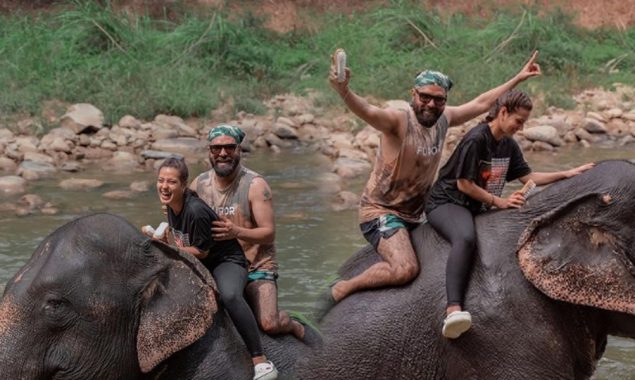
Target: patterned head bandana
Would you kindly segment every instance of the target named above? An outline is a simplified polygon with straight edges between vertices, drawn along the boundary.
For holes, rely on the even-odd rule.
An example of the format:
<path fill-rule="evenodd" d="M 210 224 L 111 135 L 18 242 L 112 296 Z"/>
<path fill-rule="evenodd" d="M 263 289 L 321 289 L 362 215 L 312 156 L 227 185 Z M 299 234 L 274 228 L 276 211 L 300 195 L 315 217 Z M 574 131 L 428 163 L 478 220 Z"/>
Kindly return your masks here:
<path fill-rule="evenodd" d="M 226 135 L 231 137 L 235 140 L 238 145 L 244 140 L 245 134 L 239 127 L 232 126 L 227 124 L 221 124 L 216 127 L 210 130 L 207 138 L 209 142 L 217 137 Z"/>
<path fill-rule="evenodd" d="M 437 71 L 425 70 L 418 74 L 415 80 L 415 87 L 420 87 L 428 85 L 436 85 L 441 87 L 448 91 L 452 88 L 453 84 L 451 80 L 444 74 Z"/>

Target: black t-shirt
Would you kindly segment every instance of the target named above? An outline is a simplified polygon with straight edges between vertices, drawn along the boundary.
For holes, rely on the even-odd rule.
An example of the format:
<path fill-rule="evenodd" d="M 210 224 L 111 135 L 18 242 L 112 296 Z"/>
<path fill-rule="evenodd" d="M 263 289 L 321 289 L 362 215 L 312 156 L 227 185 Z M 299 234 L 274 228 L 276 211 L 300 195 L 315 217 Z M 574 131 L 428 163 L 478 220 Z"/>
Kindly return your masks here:
<path fill-rule="evenodd" d="M 194 193 L 187 190 L 184 199 L 184 204 L 183 208 L 179 214 L 175 215 L 172 209 L 168 206 L 168 221 L 172 235 L 177 245 L 185 247 L 193 246 L 203 252 L 209 253 L 201 262 L 211 271 L 222 262 L 227 261 L 233 262 L 245 267 L 247 267 L 247 261 L 240 245 L 236 239 L 215 241 L 211 235 L 212 222 L 220 219 L 218 215 L 203 201 Z"/>
<path fill-rule="evenodd" d="M 431 191 L 426 206 L 426 212 L 430 212 L 440 205 L 447 203 L 453 203 L 467 208 L 475 214 L 486 210 L 483 203 L 474 199 L 459 191 L 457 184 L 457 179 L 466 179 L 471 180 L 480 187 L 497 196 L 501 195 L 506 182 L 512 181 L 531 173 L 531 169 L 526 162 L 518 145 L 514 139 L 509 137 L 503 137 L 500 141 L 496 141 L 488 124 L 483 123 L 470 130 L 463 138 L 447 162 L 440 171 L 438 179 Z"/>

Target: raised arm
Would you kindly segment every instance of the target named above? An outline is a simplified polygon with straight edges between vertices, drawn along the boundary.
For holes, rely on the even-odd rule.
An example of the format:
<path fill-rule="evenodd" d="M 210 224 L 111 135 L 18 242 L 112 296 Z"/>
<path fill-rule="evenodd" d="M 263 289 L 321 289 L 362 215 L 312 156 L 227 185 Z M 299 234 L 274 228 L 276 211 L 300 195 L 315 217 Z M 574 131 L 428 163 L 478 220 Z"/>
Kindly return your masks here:
<path fill-rule="evenodd" d="M 588 163 L 577 167 L 567 170 L 555 172 L 533 172 L 525 176 L 518 178 L 522 183 L 526 183 L 530 179 L 535 182 L 538 186 L 552 183 L 562 179 L 569 178 L 577 175 L 594 167 L 595 163 Z"/>
<path fill-rule="evenodd" d="M 534 51 L 528 62 L 523 67 L 513 78 L 499 86 L 481 94 L 472 100 L 459 106 L 446 106 L 445 111 L 450 126 L 455 126 L 460 125 L 488 111 L 499 97 L 519 84 L 529 78 L 541 75 L 540 67 L 536 62 L 539 51 Z"/>
<path fill-rule="evenodd" d="M 272 193 L 266 181 L 262 177 L 258 177 L 253 180 L 249 190 L 248 198 L 250 202 L 252 215 L 256 223 L 255 228 L 249 228 L 238 226 L 225 217 L 221 216 L 221 220 L 213 222 L 212 235 L 215 240 L 226 240 L 236 238 L 243 241 L 255 244 L 270 244 L 274 242 L 275 234 L 275 227 L 274 212 L 272 202 Z"/>
<path fill-rule="evenodd" d="M 393 135 L 399 135 L 400 118 L 403 118 L 402 113 L 395 109 L 388 108 L 384 109 L 371 105 L 363 98 L 354 93 L 349 87 L 349 83 L 351 75 L 350 69 L 346 67 L 346 78 L 342 83 L 338 83 L 334 57 L 332 57 L 332 62 L 329 77 L 329 81 L 331 86 L 340 96 L 344 101 L 347 106 L 352 112 L 370 125 L 384 134 Z"/>

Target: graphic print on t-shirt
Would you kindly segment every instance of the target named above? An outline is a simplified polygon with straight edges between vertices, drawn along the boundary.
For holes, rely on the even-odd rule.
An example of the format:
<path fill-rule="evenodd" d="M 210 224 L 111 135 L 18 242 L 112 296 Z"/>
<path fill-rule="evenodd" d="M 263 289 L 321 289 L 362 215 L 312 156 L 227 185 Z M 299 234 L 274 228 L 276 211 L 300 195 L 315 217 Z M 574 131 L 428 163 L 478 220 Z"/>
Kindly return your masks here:
<path fill-rule="evenodd" d="M 506 181 L 506 177 L 510 161 L 510 157 L 504 158 L 492 158 L 490 165 L 485 165 L 489 169 L 481 169 L 481 176 L 486 182 L 485 188 L 489 193 L 499 197 L 501 196 Z M 483 167 L 484 161 L 481 161 L 481 167 Z"/>
<path fill-rule="evenodd" d="M 181 247 L 187 247 L 191 246 L 189 238 L 189 234 L 185 233 L 183 233 L 171 227 L 171 231 L 174 238 L 175 244 L 176 246 Z"/>

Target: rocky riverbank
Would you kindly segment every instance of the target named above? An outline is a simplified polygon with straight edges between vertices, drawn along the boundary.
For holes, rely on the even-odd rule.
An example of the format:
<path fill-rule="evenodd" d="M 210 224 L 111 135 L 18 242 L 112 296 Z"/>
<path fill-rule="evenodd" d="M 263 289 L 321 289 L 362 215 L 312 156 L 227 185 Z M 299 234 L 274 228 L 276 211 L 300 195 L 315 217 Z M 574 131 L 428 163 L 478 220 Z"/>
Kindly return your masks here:
<path fill-rule="evenodd" d="M 42 118 L 24 118 L 10 127 L 0 128 L 0 210 L 25 215 L 36 213 L 57 213 L 56 206 L 34 194 L 27 194 L 31 182 L 46 178 L 54 178 L 61 172 L 77 173 L 59 183 L 60 188 L 95 190 L 103 185 L 102 181 L 82 176 L 82 170 L 94 165 L 111 172 L 154 170 L 162 159 L 172 154 L 184 155 L 189 163 L 198 162 L 207 163 L 207 132 L 218 123 L 225 122 L 240 126 L 248 134 L 242 148 L 248 152 L 254 149 L 268 149 L 273 155 L 285 149 L 301 146 L 327 156 L 332 163 L 331 171 L 324 174 L 321 182 L 324 191 L 333 195 L 332 209 L 339 210 L 357 207 L 358 194 L 345 190 L 349 181 L 367 176 L 379 144 L 379 134 L 349 112 L 322 109 L 316 106 L 312 96 L 279 95 L 266 102 L 268 112 L 264 115 L 239 114 L 232 120 L 224 120 L 220 109 L 212 120 L 196 119 L 184 120 L 176 116 L 160 115 L 149 121 L 139 120 L 132 116 L 125 116 L 114 125 L 105 125 L 102 111 L 89 104 L 69 105 L 62 115 L 47 114 L 48 122 L 56 127 L 41 135 Z M 556 151 L 561 147 L 572 144 L 584 148 L 592 146 L 617 147 L 635 143 L 635 88 L 616 84 L 616 91 L 588 90 L 574 97 L 577 105 L 572 111 L 550 107 L 540 116 L 530 119 L 516 138 L 524 151 Z M 448 156 L 462 136 L 479 121 L 475 120 L 462 126 L 449 129 L 443 156 Z M 129 189 L 106 192 L 103 197 L 115 200 L 131 198 L 135 192 L 149 191 L 150 183 L 134 182 Z M 388 101 L 386 105 L 397 107 L 409 107 L 405 101 Z"/>

